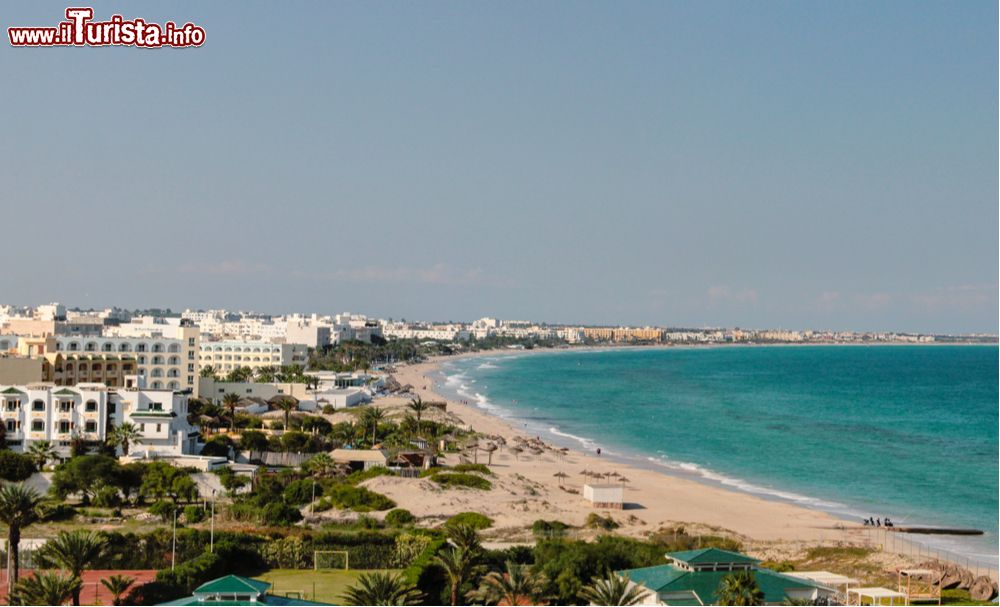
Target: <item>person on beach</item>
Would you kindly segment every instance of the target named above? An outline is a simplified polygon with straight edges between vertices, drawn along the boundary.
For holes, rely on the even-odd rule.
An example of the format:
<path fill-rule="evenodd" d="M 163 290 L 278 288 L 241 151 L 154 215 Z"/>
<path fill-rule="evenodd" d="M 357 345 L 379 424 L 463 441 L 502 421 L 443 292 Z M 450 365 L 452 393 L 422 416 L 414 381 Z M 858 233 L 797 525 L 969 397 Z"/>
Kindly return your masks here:
<path fill-rule="evenodd" d="M 599 448 L 597 448 L 596 451 L 597 456 L 600 456 L 601 454 L 601 449 Z"/>

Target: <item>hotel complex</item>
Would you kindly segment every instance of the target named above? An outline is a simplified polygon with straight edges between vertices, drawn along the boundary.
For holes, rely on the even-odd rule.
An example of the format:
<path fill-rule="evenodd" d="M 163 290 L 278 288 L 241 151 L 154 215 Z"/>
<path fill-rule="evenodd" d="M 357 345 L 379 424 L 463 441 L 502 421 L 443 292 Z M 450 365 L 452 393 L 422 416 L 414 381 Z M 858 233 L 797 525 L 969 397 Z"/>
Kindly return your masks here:
<path fill-rule="evenodd" d="M 49 441 L 61 456 L 68 456 L 71 440 L 77 437 L 89 443 L 105 442 L 112 427 L 128 422 L 135 425 L 142 434 L 135 449 L 156 456 L 175 456 L 197 452 L 198 430 L 187 421 L 187 396 L 182 393 L 161 389 L 148 389 L 142 386 L 141 378 L 130 376 L 122 388 L 109 388 L 101 384 L 84 383 L 71 387 L 60 387 L 45 383 L 22 385 L 0 386 L 0 418 L 3 424 L 7 446 L 15 451 L 26 452 L 34 442 Z"/>

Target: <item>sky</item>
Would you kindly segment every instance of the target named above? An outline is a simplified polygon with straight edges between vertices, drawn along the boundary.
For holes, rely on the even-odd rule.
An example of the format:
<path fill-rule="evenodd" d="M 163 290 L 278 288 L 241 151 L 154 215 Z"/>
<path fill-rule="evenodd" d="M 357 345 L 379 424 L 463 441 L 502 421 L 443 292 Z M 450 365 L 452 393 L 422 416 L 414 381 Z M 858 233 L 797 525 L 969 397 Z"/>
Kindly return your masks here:
<path fill-rule="evenodd" d="M 91 3 L 99 20 L 116 13 L 150 22 L 194 22 L 206 30 L 204 46 L 184 49 L 0 47 L 2 134 L 0 138 L 0 302 L 27 305 L 55 301 L 82 307 L 230 308 L 266 312 L 357 312 L 398 319 L 469 320 L 484 316 L 558 323 L 758 327 L 996 333 L 998 329 L 998 18 L 996 2 L 581 2 L 542 2 Z M 67 3 L 4 3 L 2 26 L 56 25 Z"/>

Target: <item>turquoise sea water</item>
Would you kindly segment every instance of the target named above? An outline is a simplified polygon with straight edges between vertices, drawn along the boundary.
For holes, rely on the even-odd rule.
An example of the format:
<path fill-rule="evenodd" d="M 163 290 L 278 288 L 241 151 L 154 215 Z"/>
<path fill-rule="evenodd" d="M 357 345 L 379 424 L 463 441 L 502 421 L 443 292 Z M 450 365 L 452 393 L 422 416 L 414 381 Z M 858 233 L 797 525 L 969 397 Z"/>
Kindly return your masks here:
<path fill-rule="evenodd" d="M 606 350 L 506 355 L 450 361 L 442 365 L 438 388 L 516 421 L 546 439 L 589 450 L 599 447 L 606 453 L 715 483 L 848 516 L 889 516 L 899 523 L 976 527 L 988 532 L 982 537 L 927 537 L 926 542 L 985 563 L 997 563 L 998 489 L 998 348 L 986 346 L 786 346 Z"/>

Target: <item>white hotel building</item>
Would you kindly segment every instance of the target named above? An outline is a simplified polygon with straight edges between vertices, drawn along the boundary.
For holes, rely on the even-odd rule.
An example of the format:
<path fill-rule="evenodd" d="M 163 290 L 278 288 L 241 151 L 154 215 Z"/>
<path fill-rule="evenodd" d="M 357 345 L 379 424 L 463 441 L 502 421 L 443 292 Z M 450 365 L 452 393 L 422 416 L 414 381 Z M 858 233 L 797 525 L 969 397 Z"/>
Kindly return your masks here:
<path fill-rule="evenodd" d="M 238 340 L 203 341 L 200 345 L 198 361 L 200 367 L 212 366 L 217 373 L 226 373 L 240 367 L 260 368 L 298 365 L 305 367 L 308 356 L 308 348 L 302 344 L 277 343 L 260 340 L 254 341 Z"/>
<path fill-rule="evenodd" d="M 131 453 L 146 452 L 154 456 L 173 456 L 196 453 L 199 431 L 187 421 L 188 395 L 168 390 L 143 388 L 141 378 L 129 376 L 125 388 L 108 388 L 101 384 L 79 384 L 71 388 L 43 383 L 14 386 L 0 386 L 0 421 L 5 427 L 7 444 L 12 450 L 26 452 L 33 442 L 49 441 L 62 456 L 68 454 L 71 439 L 76 436 L 90 442 L 104 442 L 112 427 L 129 421 L 141 431 L 142 438 L 130 449 Z"/>
<path fill-rule="evenodd" d="M 150 389 L 159 390 L 189 390 L 197 394 L 198 366 L 197 356 L 199 339 L 197 327 L 187 327 L 183 338 L 168 338 L 160 336 L 134 337 L 115 337 L 109 336 L 77 338 L 65 338 L 59 335 L 56 339 L 56 352 L 65 354 L 85 352 L 106 353 L 127 353 L 135 356 L 137 373 L 145 378 Z"/>

